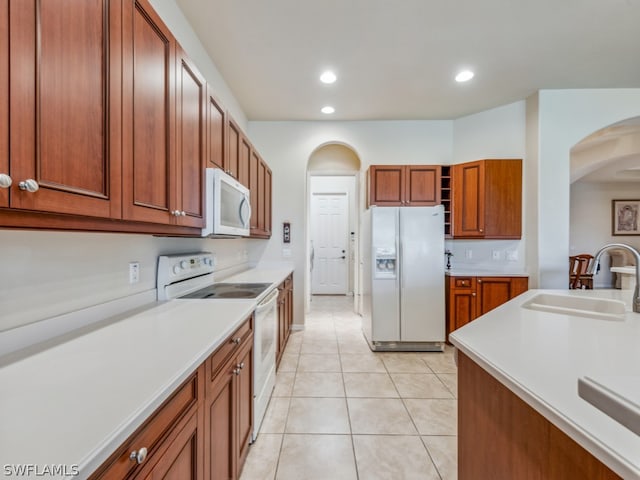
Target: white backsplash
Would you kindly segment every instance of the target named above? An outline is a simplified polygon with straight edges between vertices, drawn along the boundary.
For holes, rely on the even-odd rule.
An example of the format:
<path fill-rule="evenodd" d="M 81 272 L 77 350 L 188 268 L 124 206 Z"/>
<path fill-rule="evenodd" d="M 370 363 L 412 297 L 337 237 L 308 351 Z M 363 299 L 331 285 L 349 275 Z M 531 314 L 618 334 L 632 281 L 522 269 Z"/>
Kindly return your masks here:
<path fill-rule="evenodd" d="M 445 249 L 450 250 L 453 254 L 450 260 L 452 270 L 459 269 L 471 270 L 476 269 L 483 271 L 489 270 L 502 271 L 526 271 L 525 255 L 524 248 L 524 242 L 520 240 L 445 240 Z"/>
<path fill-rule="evenodd" d="M 145 235 L 101 233 L 4 230 L 0 233 L 0 332 L 117 299 L 155 290 L 157 259 L 159 254 L 210 251 L 216 254 L 218 269 L 228 269 L 256 258 L 257 243 L 246 239 L 215 239 L 160 237 Z M 129 285 L 129 261 L 140 263 L 140 281 Z"/>

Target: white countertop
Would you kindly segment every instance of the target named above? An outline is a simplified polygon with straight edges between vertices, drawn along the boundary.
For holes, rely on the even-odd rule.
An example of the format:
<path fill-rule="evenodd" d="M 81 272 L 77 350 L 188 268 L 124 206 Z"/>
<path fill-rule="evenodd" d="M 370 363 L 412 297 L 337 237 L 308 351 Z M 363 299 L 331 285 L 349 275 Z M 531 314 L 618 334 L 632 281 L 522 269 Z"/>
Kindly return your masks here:
<path fill-rule="evenodd" d="M 79 479 L 87 478 L 190 375 L 250 314 L 266 291 L 259 299 L 243 300 L 175 300 L 159 304 L 147 310 L 11 363 L 0 367 L 0 464 L 79 465 Z M 293 270 L 273 267 L 264 269 L 258 268 L 237 274 L 224 281 L 268 282 L 276 286 Z"/>
<path fill-rule="evenodd" d="M 640 479 L 640 437 L 579 397 L 577 389 L 578 377 L 596 377 L 628 376 L 640 378 L 640 314 L 630 312 L 631 292 L 618 290 L 530 290 L 452 333 L 450 337 L 453 344 L 545 417 L 610 468 L 626 479 Z M 605 320 L 542 312 L 520 307 L 524 302 L 540 292 L 568 295 L 593 296 L 624 301 L 628 309 L 623 320 Z"/>

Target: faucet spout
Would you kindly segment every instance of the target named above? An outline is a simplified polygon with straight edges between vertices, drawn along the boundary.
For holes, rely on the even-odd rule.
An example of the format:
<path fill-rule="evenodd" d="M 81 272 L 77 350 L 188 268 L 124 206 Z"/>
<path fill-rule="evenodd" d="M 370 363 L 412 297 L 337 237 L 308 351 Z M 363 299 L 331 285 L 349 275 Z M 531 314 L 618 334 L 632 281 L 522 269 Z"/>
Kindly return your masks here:
<path fill-rule="evenodd" d="M 633 305 L 632 307 L 634 312 L 640 313 L 640 296 L 639 292 L 640 280 L 640 252 L 635 248 L 625 244 L 617 243 L 610 243 L 612 244 L 607 244 L 600 248 L 595 254 L 593 263 L 589 271 L 590 274 L 595 274 L 602 254 L 610 249 L 619 248 L 629 251 L 634 256 L 636 265 L 635 264 L 636 282 L 632 301 Z"/>

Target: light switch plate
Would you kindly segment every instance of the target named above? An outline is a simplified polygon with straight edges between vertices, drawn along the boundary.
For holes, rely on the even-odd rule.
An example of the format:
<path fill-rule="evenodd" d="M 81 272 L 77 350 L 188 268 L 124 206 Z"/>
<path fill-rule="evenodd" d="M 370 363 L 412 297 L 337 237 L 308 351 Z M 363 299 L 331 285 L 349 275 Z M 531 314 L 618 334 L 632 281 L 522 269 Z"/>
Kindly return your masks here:
<path fill-rule="evenodd" d="M 129 265 L 129 282 L 130 284 L 134 284 L 139 282 L 140 269 L 140 265 L 139 262 L 130 262 Z"/>

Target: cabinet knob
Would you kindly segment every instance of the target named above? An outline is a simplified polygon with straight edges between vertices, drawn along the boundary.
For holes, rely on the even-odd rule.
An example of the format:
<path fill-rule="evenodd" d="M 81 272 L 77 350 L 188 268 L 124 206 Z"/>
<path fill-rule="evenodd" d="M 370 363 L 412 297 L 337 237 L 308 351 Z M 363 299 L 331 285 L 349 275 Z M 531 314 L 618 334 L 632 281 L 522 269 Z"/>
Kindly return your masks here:
<path fill-rule="evenodd" d="M 236 367 L 241 370 L 244 368 L 245 364 L 246 363 L 242 362 L 238 364 L 237 363 Z"/>
<path fill-rule="evenodd" d="M 475 297 L 476 295 L 475 291 L 474 293 L 473 291 L 472 296 Z"/>
<path fill-rule="evenodd" d="M 483 280 L 479 279 L 478 278 L 477 283 L 482 283 L 482 281 Z"/>
<path fill-rule="evenodd" d="M 181 211 L 180 214 L 180 215 L 184 217 L 185 215 L 186 217 L 186 213 L 185 211 Z"/>
<path fill-rule="evenodd" d="M 26 179 L 28 180 L 21 181 L 18 185 L 20 190 L 26 191 L 32 193 L 33 193 L 39 190 L 39 187 L 38 182 L 32 179 Z"/>
<path fill-rule="evenodd" d="M 132 451 L 129 456 L 130 460 L 136 461 L 137 464 L 141 464 L 146 460 L 147 454 L 147 448 L 144 447 L 140 449 Z"/>
<path fill-rule="evenodd" d="M 480 230 L 478 231 L 482 233 L 483 231 L 483 229 L 478 229 Z"/>
<path fill-rule="evenodd" d="M 240 375 L 240 368 L 235 368 L 233 371 L 234 374 L 236 375 Z"/>
<path fill-rule="evenodd" d="M 238 345 L 240 343 L 241 339 L 240 337 L 236 337 L 238 338 L 235 338 L 231 341 L 236 345 Z"/>
<path fill-rule="evenodd" d="M 10 176 L 6 174 L 2 173 L 1 175 L 0 173 L 0 188 L 9 188 L 12 184 L 12 180 Z"/>

